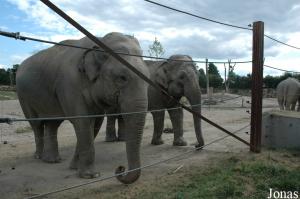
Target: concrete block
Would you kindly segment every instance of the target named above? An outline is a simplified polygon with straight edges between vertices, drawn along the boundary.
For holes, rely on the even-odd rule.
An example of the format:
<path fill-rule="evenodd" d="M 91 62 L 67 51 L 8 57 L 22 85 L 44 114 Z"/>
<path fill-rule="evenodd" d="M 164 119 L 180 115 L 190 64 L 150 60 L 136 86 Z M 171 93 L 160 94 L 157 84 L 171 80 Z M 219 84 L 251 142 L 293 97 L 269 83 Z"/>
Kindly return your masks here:
<path fill-rule="evenodd" d="M 300 112 L 290 111 L 271 111 L 263 113 L 262 128 L 262 146 L 274 148 L 300 148 Z"/>

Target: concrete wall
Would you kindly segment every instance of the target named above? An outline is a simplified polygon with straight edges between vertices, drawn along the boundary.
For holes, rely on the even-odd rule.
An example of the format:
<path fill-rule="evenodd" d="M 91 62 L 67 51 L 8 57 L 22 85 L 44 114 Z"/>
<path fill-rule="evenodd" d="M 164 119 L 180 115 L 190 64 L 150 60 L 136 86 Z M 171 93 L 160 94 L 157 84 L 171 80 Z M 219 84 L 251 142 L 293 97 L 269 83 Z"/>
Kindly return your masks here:
<path fill-rule="evenodd" d="M 262 129 L 262 146 L 276 148 L 300 148 L 300 112 L 282 111 L 270 111 L 263 114 Z"/>

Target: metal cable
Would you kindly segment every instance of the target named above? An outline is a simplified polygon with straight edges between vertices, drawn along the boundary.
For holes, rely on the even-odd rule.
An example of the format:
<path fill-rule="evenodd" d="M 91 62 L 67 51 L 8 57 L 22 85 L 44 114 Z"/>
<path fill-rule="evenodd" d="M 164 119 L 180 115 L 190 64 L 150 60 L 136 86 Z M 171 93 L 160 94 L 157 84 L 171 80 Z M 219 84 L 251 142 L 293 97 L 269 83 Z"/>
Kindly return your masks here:
<path fill-rule="evenodd" d="M 181 109 L 183 107 L 174 107 L 176 108 L 163 109 L 159 109 L 147 111 L 132 112 L 122 113 L 103 114 L 95 115 L 83 115 L 73 116 L 69 116 L 63 117 L 65 116 L 59 117 L 52 117 L 34 118 L 19 118 L 21 119 L 15 118 L 0 118 L 0 123 L 9 123 L 16 122 L 29 121 L 33 121 L 56 120 L 67 120 L 74 119 L 93 118 L 106 117 L 113 116 L 126 115 L 135 114 L 139 114 L 153 112 L 157 112 L 169 110 Z"/>
<path fill-rule="evenodd" d="M 300 72 L 296 71 L 291 71 L 278 68 L 267 65 L 264 64 L 265 67 L 270 68 L 281 71 L 291 73 L 299 73 L 300 75 Z"/>
<path fill-rule="evenodd" d="M 279 39 L 276 39 L 268 35 L 264 34 L 264 36 L 271 40 L 281 44 L 295 49 L 300 50 L 300 47 L 297 47 L 283 42 L 278 40 Z"/>
<path fill-rule="evenodd" d="M 84 183 L 72 186 L 45 193 L 34 196 L 29 197 L 26 199 L 29 199 L 40 198 L 48 195 L 65 191 L 76 188 L 80 187 L 94 183 L 103 181 L 108 180 L 114 178 L 118 176 L 125 175 L 128 173 L 143 169 L 155 166 L 169 161 L 177 158 L 191 153 L 192 152 L 197 151 L 215 143 L 221 141 L 230 136 L 231 135 L 227 135 L 210 142 L 200 147 L 196 147 L 192 150 L 186 151 L 188 152 L 180 153 L 178 154 L 166 159 L 158 161 L 154 163 L 146 165 L 143 166 L 135 169 L 129 170 L 119 174 L 116 174 L 102 178 L 94 180 Z M 247 125 L 233 132 L 235 134 L 236 134 L 240 131 L 250 126 L 250 124 Z"/>
<path fill-rule="evenodd" d="M 222 25 L 223 25 L 231 27 L 245 30 L 251 30 L 252 32 L 252 29 L 250 28 L 239 26 L 223 22 L 218 21 L 204 17 L 190 13 L 186 11 L 181 10 L 164 5 L 150 0 L 143 0 L 145 1 L 159 6 L 162 7 L 178 12 L 191 16 L 204 20 L 208 21 Z"/>
<path fill-rule="evenodd" d="M 68 47 L 86 50 L 91 50 L 101 52 L 106 52 L 105 50 L 92 48 L 85 47 L 68 44 L 61 43 L 59 42 L 55 42 L 47 40 L 39 39 L 31 37 L 23 36 L 18 32 L 14 33 L 15 32 L 9 32 L 1 31 L 0 29 L 0 35 L 3 36 L 21 40 L 25 41 L 27 40 L 34 41 L 38 42 L 51 44 L 55 45 Z M 196 63 L 206 63 L 206 61 L 200 61 L 192 60 L 194 61 L 183 60 L 179 60 L 166 58 L 149 56 L 143 55 L 131 54 L 129 53 L 115 52 L 116 54 L 128 56 L 140 57 L 145 58 L 158 60 L 169 61 L 175 61 L 184 62 L 191 63 L 189 62 Z M 230 63 L 237 63 L 241 64 L 246 63 L 250 63 L 253 61 L 233 61 Z M 228 63 L 228 61 L 224 62 L 220 61 L 214 61 L 210 63 Z"/>

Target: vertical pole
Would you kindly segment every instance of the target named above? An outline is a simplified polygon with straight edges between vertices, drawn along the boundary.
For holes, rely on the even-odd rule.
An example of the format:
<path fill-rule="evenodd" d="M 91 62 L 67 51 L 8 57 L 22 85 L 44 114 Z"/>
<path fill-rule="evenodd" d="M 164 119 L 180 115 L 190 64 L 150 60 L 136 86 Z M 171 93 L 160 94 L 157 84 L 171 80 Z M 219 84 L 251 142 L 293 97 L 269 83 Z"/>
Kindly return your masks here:
<path fill-rule="evenodd" d="M 224 64 L 224 76 L 225 82 L 224 80 L 225 91 L 227 94 L 227 70 L 225 62 Z"/>
<path fill-rule="evenodd" d="M 206 78 L 207 92 L 207 96 L 209 99 L 209 80 L 208 67 L 208 60 L 206 57 Z"/>
<path fill-rule="evenodd" d="M 251 96 L 252 94 L 251 115 L 251 126 L 250 147 L 250 151 L 258 153 L 261 151 L 261 139 L 262 117 L 262 98 L 263 76 L 263 71 L 264 49 L 264 22 L 258 21 L 253 23 L 253 40 L 252 75 L 252 89 Z"/>

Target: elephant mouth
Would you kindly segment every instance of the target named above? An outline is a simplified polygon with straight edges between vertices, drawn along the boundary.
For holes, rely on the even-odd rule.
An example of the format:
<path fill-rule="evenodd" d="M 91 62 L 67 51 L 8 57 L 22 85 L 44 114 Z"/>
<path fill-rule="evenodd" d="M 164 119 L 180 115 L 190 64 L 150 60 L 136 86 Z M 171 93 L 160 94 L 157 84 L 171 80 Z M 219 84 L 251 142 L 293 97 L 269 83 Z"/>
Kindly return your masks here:
<path fill-rule="evenodd" d="M 102 107 L 103 105 L 104 108 L 108 108 L 112 106 L 113 105 L 105 101 L 100 99 L 99 101 L 99 105 L 100 103 Z"/>
<path fill-rule="evenodd" d="M 106 108 L 109 108 L 113 107 L 118 106 L 120 102 L 119 101 L 120 92 L 118 91 L 113 94 L 107 97 L 108 98 L 104 100 L 100 99 L 99 98 L 99 103 L 103 105 L 105 109 Z"/>

